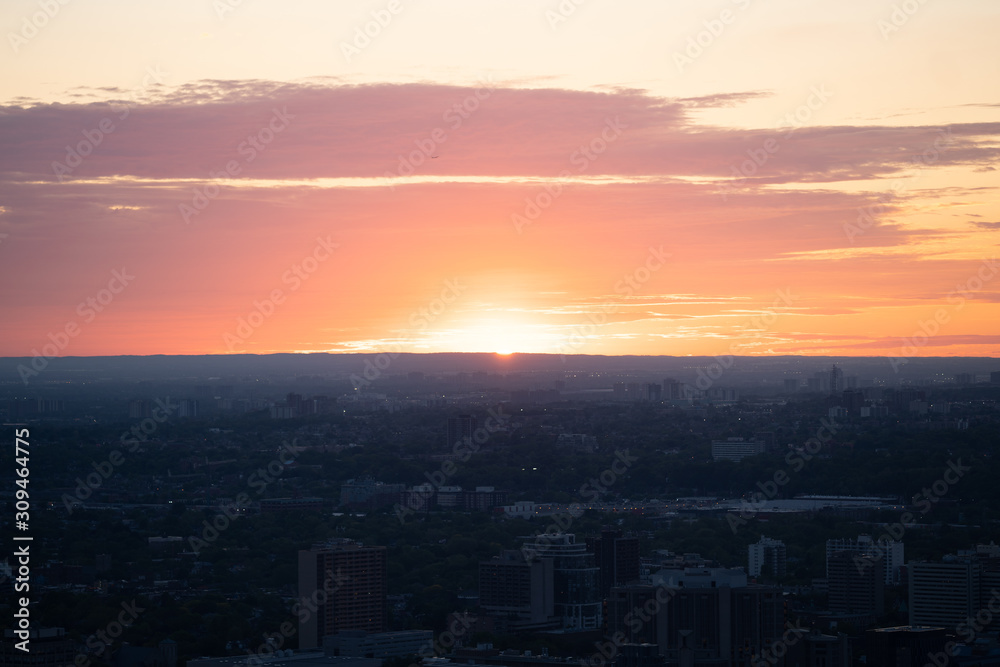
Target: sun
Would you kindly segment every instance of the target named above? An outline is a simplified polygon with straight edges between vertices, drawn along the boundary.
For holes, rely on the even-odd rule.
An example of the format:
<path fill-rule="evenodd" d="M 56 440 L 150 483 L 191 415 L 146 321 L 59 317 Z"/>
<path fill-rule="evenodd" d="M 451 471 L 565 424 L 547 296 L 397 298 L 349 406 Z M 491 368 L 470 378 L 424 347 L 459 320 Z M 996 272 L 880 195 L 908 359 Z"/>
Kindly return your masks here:
<path fill-rule="evenodd" d="M 495 351 L 496 354 L 502 356 L 508 356 L 514 353 L 514 351 L 509 349 L 499 349 Z"/>

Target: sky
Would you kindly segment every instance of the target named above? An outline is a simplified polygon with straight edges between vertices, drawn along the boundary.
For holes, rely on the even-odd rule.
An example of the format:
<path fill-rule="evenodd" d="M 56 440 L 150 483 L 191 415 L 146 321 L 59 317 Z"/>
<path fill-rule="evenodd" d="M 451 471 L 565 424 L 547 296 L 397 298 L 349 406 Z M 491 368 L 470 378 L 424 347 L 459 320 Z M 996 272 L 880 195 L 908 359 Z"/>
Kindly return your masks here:
<path fill-rule="evenodd" d="M 0 19 L 0 357 L 303 352 L 529 352 L 558 354 L 1000 356 L 1000 41 L 1000 5 L 994 0 L 387 0 L 352 2 L 306 0 L 4 0 Z"/>

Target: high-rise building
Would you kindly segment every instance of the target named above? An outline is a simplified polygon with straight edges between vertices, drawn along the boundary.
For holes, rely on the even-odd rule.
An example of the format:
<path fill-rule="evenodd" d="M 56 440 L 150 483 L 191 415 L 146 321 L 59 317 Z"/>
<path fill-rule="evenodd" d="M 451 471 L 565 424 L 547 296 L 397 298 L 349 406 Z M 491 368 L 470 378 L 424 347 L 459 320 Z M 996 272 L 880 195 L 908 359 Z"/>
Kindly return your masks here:
<path fill-rule="evenodd" d="M 749 545 L 748 550 L 748 572 L 751 576 L 758 577 L 762 575 L 773 577 L 780 577 L 786 575 L 786 564 L 787 556 L 786 545 L 781 541 L 762 536 L 759 542 Z"/>
<path fill-rule="evenodd" d="M 620 631 L 625 635 L 625 642 L 633 644 L 658 644 L 666 639 L 666 614 L 659 614 L 660 609 L 673 594 L 673 590 L 648 584 L 630 584 L 612 587 L 607 598 L 608 626 L 608 634 L 612 636 Z"/>
<path fill-rule="evenodd" d="M 600 537 L 588 537 L 586 541 L 587 550 L 594 554 L 595 564 L 600 571 L 599 588 L 600 596 L 606 599 L 612 586 L 622 586 L 638 580 L 640 576 L 640 554 L 638 536 L 624 536 L 621 530 L 603 527 Z"/>
<path fill-rule="evenodd" d="M 176 402 L 176 410 L 175 415 L 180 418 L 186 418 L 197 417 L 199 414 L 199 401 L 195 399 L 182 399 Z M 169 397 L 168 396 L 167 403 L 170 402 Z"/>
<path fill-rule="evenodd" d="M 511 630 L 560 629 L 574 631 L 598 630 L 602 621 L 602 602 L 599 596 L 599 571 L 594 562 L 594 554 L 588 552 L 585 545 L 576 543 L 574 534 L 543 533 L 525 542 L 521 551 L 505 551 L 500 557 L 479 563 L 480 606 L 488 612 L 505 618 Z"/>
<path fill-rule="evenodd" d="M 573 533 L 545 533 L 537 536 L 531 541 L 525 543 L 524 550 L 542 560 L 551 559 L 553 563 L 553 593 L 554 613 L 560 620 L 562 628 L 574 630 L 597 630 L 602 624 L 602 600 L 599 593 L 599 570 L 595 564 L 594 555 L 588 552 L 585 543 L 577 543 Z"/>
<path fill-rule="evenodd" d="M 826 541 L 826 554 L 827 562 L 826 577 L 830 577 L 829 561 L 833 554 L 839 552 L 850 552 L 857 555 L 881 559 L 880 569 L 886 585 L 893 585 L 899 581 L 900 568 L 904 563 L 904 546 L 902 542 L 889 540 L 883 537 L 876 541 L 869 535 L 861 535 L 856 539 L 831 539 Z"/>
<path fill-rule="evenodd" d="M 683 384 L 672 378 L 666 378 L 663 383 L 663 398 L 669 400 L 678 400 L 684 398 L 684 393 Z"/>
<path fill-rule="evenodd" d="M 781 639 L 784 628 L 784 608 L 781 590 L 776 587 L 747 585 L 746 574 L 741 570 L 689 568 L 685 570 L 662 570 L 653 576 L 654 583 L 611 588 L 608 604 L 608 633 L 622 632 L 627 643 L 656 645 L 659 653 L 669 665 L 698 664 L 724 665 L 751 664 Z"/>
<path fill-rule="evenodd" d="M 832 394 L 838 394 L 844 390 L 844 378 L 843 371 L 835 365 L 833 365 L 830 372 L 829 385 L 829 389 Z"/>
<path fill-rule="evenodd" d="M 847 389 L 843 391 L 841 395 L 841 404 L 852 416 L 856 416 L 860 414 L 860 410 L 865 404 L 865 397 L 863 391 Z"/>
<path fill-rule="evenodd" d="M 523 551 L 509 550 L 489 561 L 481 561 L 479 565 L 479 591 L 481 608 L 488 613 L 510 619 L 510 630 L 530 630 L 556 627 L 558 623 L 555 618 L 554 606 L 553 559 L 526 559 Z"/>
<path fill-rule="evenodd" d="M 129 402 L 129 419 L 143 419 L 152 416 L 152 406 L 149 400 L 135 399 Z"/>
<path fill-rule="evenodd" d="M 455 417 L 448 418 L 447 443 L 448 447 L 453 447 L 456 443 L 465 442 L 471 439 L 477 427 L 477 421 L 475 415 L 466 414 Z"/>
<path fill-rule="evenodd" d="M 865 617 L 872 622 L 884 614 L 884 581 L 883 568 L 879 558 L 861 555 L 850 551 L 840 551 L 831 555 L 827 562 L 829 597 L 829 608 L 831 612 Z"/>
<path fill-rule="evenodd" d="M 974 559 L 959 560 L 953 558 L 945 562 L 908 562 L 909 615 L 910 625 L 935 626 L 953 628 L 976 616 L 980 609 L 982 564 Z"/>
<path fill-rule="evenodd" d="M 312 600 L 317 608 L 315 613 L 301 616 L 299 646 L 304 649 L 322 647 L 323 637 L 345 630 L 361 630 L 371 633 L 385 632 L 387 628 L 387 591 L 386 550 L 384 546 L 367 547 L 350 540 L 342 539 L 315 546 L 309 550 L 299 550 L 298 563 L 299 599 Z"/>

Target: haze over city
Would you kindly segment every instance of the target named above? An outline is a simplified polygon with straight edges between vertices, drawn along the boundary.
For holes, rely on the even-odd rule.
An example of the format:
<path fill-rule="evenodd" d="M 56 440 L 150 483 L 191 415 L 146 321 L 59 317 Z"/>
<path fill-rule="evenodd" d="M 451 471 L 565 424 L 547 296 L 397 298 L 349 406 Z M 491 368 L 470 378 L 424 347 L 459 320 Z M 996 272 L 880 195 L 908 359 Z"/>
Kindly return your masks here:
<path fill-rule="evenodd" d="M 1000 4 L 995 0 L 468 0 L 3 0 L 0 19 L 0 545 L 0 667 L 981 667 L 1000 665 L 1000 181 Z"/>

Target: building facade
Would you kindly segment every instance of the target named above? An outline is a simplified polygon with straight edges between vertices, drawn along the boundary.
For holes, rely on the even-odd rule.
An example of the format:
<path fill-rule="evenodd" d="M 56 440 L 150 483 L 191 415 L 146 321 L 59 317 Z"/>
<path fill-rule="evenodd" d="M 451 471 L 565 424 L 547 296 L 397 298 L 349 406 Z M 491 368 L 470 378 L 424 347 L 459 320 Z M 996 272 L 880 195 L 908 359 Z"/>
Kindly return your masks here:
<path fill-rule="evenodd" d="M 346 630 L 360 630 L 370 633 L 380 633 L 387 630 L 387 591 L 386 548 L 382 546 L 367 547 L 349 540 L 336 540 L 299 552 L 298 570 L 299 598 L 314 602 L 316 613 L 300 615 L 299 648 L 317 648 L 322 646 L 323 638 Z"/>

